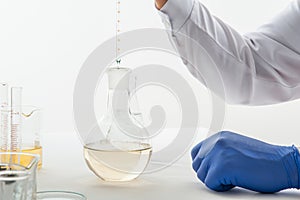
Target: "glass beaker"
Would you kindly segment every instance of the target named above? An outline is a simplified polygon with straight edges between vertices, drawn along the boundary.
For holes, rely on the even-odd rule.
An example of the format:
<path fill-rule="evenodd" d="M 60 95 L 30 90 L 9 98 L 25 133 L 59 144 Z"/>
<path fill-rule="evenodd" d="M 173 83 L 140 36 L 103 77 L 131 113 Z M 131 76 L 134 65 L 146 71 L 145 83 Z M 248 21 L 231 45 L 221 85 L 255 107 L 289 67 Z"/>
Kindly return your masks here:
<path fill-rule="evenodd" d="M 0 200 L 31 200 L 35 199 L 37 186 L 36 185 L 36 171 L 39 159 L 39 155 L 23 153 L 9 152 L 1 152 L 0 155 Z M 20 162 L 22 159 L 22 163 Z"/>
<path fill-rule="evenodd" d="M 106 112 L 99 123 L 100 128 L 105 135 L 90 134 L 85 144 L 84 149 L 84 157 L 89 167 L 97 176 L 106 181 L 130 181 L 142 174 L 149 162 L 152 152 L 152 148 L 149 139 L 147 131 L 143 126 L 142 116 L 135 116 L 129 107 L 130 95 L 129 85 L 131 80 L 133 80 L 131 76 L 131 69 L 116 67 L 107 69 L 108 84 L 109 88 L 107 102 L 107 108 Z"/>
<path fill-rule="evenodd" d="M 38 165 L 38 169 L 42 167 L 42 155 L 41 134 L 41 127 L 42 111 L 40 108 L 33 106 L 25 105 L 27 106 L 22 106 L 22 128 L 21 132 L 22 136 L 22 152 L 27 153 L 37 154 L 41 157 L 40 158 Z"/>
<path fill-rule="evenodd" d="M 8 134 L 15 130 L 12 129 L 17 124 L 12 125 L 12 121 L 15 114 L 16 116 L 15 110 L 20 110 L 21 114 L 17 117 L 20 118 L 19 123 L 18 133 L 20 138 L 17 141 L 21 144 L 16 145 L 20 147 L 19 152 L 27 153 L 38 154 L 40 157 L 38 165 L 38 169 L 42 167 L 42 156 L 41 133 L 41 124 L 42 110 L 38 107 L 27 105 L 20 106 L 12 106 L 14 107 L 8 106 L 4 107 L 0 110 L 1 114 L 0 119 L 2 123 L 6 130 L 5 130 Z M 5 143 L 8 143 L 6 151 L 13 151 L 11 137 L 8 137 L 8 141 Z"/>

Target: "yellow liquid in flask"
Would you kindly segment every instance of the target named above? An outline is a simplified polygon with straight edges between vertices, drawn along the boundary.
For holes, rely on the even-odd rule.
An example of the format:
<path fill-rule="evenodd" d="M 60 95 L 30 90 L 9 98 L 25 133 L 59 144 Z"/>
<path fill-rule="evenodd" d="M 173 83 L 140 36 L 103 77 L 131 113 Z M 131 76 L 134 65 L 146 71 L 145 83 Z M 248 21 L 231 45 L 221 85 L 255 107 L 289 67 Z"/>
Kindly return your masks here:
<path fill-rule="evenodd" d="M 132 180 L 136 178 L 143 173 L 145 169 L 149 162 L 152 152 L 152 148 L 149 144 L 130 142 L 114 142 L 112 143 L 106 140 L 103 140 L 95 143 L 87 144 L 84 148 L 84 156 L 87 163 L 89 167 L 97 176 L 106 181 L 128 181 Z"/>

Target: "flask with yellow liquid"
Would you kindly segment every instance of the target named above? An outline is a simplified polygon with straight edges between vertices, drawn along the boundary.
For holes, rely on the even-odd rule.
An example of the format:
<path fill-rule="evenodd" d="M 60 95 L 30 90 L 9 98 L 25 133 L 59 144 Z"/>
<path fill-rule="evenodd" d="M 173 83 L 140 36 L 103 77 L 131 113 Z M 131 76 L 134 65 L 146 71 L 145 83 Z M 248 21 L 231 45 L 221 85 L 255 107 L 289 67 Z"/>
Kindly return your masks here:
<path fill-rule="evenodd" d="M 98 125 L 85 137 L 84 146 L 84 156 L 88 166 L 97 176 L 106 181 L 117 182 L 130 181 L 135 179 L 143 173 L 149 162 L 152 153 L 152 149 L 149 138 L 149 134 L 143 125 L 143 120 L 140 112 L 137 108 L 137 99 L 135 104 L 130 107 L 130 99 L 133 100 L 134 98 L 131 94 L 129 87 L 130 80 L 133 80 L 131 74 L 131 69 L 117 66 L 119 67 L 112 67 L 107 70 L 108 84 L 109 89 L 108 94 L 106 111 L 99 122 L 99 127 L 103 134 L 101 134 L 96 129 Z"/>

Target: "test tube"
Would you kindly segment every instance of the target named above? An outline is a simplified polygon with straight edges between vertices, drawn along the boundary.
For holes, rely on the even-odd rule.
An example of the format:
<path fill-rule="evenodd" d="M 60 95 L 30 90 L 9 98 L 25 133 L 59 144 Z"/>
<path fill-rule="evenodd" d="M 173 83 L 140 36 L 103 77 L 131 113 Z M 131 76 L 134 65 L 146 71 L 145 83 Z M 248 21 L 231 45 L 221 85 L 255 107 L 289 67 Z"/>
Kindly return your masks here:
<path fill-rule="evenodd" d="M 22 111 L 22 88 L 20 87 L 12 87 L 11 90 L 11 151 L 21 151 L 21 147 L 22 141 L 21 135 Z"/>
<path fill-rule="evenodd" d="M 8 130 L 8 113 L 3 109 L 7 108 L 8 104 L 8 84 L 6 83 L 0 83 L 0 120 L 1 118 L 0 125 L 0 132 L 1 136 L 0 141 L 1 142 L 0 145 L 1 151 L 5 151 L 4 152 L 8 150 L 8 139 L 9 135 Z"/>

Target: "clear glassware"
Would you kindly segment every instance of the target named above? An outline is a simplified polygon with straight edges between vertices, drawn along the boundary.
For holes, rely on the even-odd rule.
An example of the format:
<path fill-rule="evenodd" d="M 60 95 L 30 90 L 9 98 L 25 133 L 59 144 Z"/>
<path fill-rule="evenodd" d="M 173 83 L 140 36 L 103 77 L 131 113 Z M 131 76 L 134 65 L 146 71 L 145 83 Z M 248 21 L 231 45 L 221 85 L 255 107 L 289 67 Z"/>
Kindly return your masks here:
<path fill-rule="evenodd" d="M 108 83 L 109 89 L 107 101 L 107 110 L 99 123 L 99 125 L 104 135 L 89 135 L 84 147 L 84 156 L 88 166 L 97 176 L 106 181 L 130 181 L 136 178 L 143 173 L 149 162 L 152 152 L 152 148 L 149 139 L 147 130 L 143 127 L 142 116 L 136 109 L 136 104 L 134 113 L 130 108 L 130 81 L 134 80 L 131 76 L 131 70 L 127 68 L 116 67 L 107 69 Z"/>
<path fill-rule="evenodd" d="M 13 152 L 1 152 L 0 155 L 0 200 L 31 200 L 36 199 L 36 188 L 37 190 L 36 181 L 36 173 L 37 167 L 39 160 L 39 156 L 34 154 L 21 153 Z"/>
<path fill-rule="evenodd" d="M 22 87 L 12 87 L 11 90 L 11 103 L 10 107 L 11 111 L 9 116 L 10 116 L 10 141 L 11 147 L 10 145 L 10 150 L 16 152 L 20 152 L 22 143 L 22 138 L 21 134 L 22 124 Z"/>
<path fill-rule="evenodd" d="M 42 167 L 42 155 L 43 151 L 42 150 L 41 133 L 42 109 L 34 106 L 27 105 L 23 105 L 22 108 L 22 132 L 21 130 L 22 136 L 22 152 L 27 153 L 37 154 L 41 157 L 40 158 L 38 165 L 38 169 Z"/>
<path fill-rule="evenodd" d="M 78 193 L 65 191 L 42 191 L 37 193 L 37 200 L 87 200 L 87 198 L 83 195 Z"/>
<path fill-rule="evenodd" d="M 27 153 L 38 154 L 40 157 L 38 165 L 38 169 L 42 167 L 42 155 L 41 132 L 41 126 L 42 110 L 38 107 L 27 105 L 20 106 L 10 106 L 2 107 L 0 111 L 1 113 L 0 120 L 2 125 L 5 129 L 9 136 L 15 129 L 16 124 L 22 126 L 19 130 L 18 143 L 21 144 L 16 144 L 12 142 L 12 138 L 8 136 L 5 143 L 9 143 L 6 146 L 6 151 L 17 151 L 12 148 L 14 145 L 18 145 L 19 152 Z M 18 116 L 18 123 L 12 123 L 13 117 L 17 116 L 16 110 L 22 112 Z"/>
<path fill-rule="evenodd" d="M 0 139 L 1 151 L 7 151 L 8 149 L 8 135 L 9 137 L 8 130 L 8 126 L 7 128 L 8 122 L 8 117 L 7 113 L 2 113 L 1 111 L 3 108 L 8 106 L 8 84 L 6 83 L 0 83 L 0 119 L 1 117 L 0 124 L 0 135 L 1 135 Z"/>

